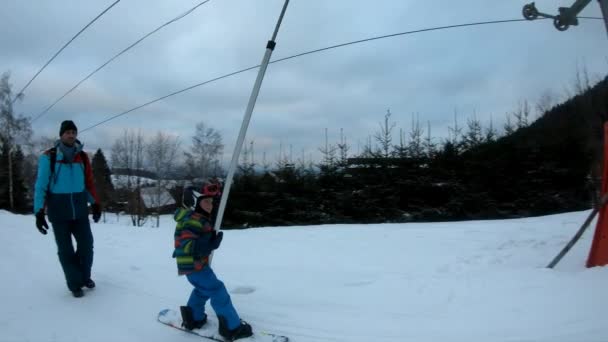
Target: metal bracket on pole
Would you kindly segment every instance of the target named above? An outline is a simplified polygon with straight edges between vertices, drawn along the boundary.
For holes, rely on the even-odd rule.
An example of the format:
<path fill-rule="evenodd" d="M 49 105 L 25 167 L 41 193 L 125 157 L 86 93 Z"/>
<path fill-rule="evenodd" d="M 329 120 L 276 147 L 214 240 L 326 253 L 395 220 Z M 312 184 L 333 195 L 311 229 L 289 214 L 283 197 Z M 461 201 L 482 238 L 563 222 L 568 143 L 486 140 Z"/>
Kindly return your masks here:
<path fill-rule="evenodd" d="M 214 228 L 219 231 L 221 226 L 222 221 L 235 171 L 238 165 L 238 160 L 250 121 L 267 67 L 276 44 L 275 40 L 290 0 L 286 0 L 283 7 L 271 39 L 267 42 L 266 49 L 250 98 L 246 109 L 237 141 L 235 146 L 222 194 Z M 213 253 L 209 257 L 209 265 L 211 264 Z"/>
<path fill-rule="evenodd" d="M 570 7 L 561 7 L 558 9 L 559 13 L 558 15 L 552 15 L 540 12 L 536 8 L 534 2 L 525 5 L 522 10 L 522 13 L 525 19 L 530 20 L 534 20 L 540 17 L 553 19 L 555 28 L 560 31 L 565 31 L 571 26 L 578 26 L 578 21 L 577 16 L 592 0 L 576 0 L 574 4 Z"/>

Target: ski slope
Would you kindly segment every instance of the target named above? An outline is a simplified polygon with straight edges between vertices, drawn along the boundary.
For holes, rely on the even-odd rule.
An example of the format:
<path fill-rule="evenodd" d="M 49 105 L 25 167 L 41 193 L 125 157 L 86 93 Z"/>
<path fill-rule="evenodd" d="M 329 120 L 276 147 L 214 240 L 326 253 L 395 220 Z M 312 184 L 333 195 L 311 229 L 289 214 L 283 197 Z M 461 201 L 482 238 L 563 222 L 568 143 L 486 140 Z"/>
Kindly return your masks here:
<path fill-rule="evenodd" d="M 341 341 L 345 342 L 432 341 L 492 342 L 499 341 L 593 342 L 606 341 L 605 314 L 608 307 L 608 267 L 584 268 L 594 225 L 554 270 L 544 268 L 574 234 L 590 212 L 586 211 L 527 219 L 438 223 L 350 225 L 263 228 L 226 232 L 221 248 L 214 254 L 213 267 L 225 284 L 240 315 L 257 330 L 271 331 L 289 336 L 293 342 Z M 157 313 L 164 308 L 176 308 L 186 302 L 191 288 L 185 278 L 177 276 L 174 261 L 171 257 L 174 224 L 169 216 L 163 217 L 160 228 L 132 228 L 125 222 L 92 224 L 95 240 L 93 276 L 98 288 L 86 291 L 84 298 L 73 298 L 65 286 L 52 234 L 44 236 L 37 232 L 32 215 L 21 216 L 0 211 L 0 239 L 4 242 L 0 252 L 1 282 L 0 341 L 167 342 L 202 341 L 198 337 L 168 328 L 156 322 Z"/>

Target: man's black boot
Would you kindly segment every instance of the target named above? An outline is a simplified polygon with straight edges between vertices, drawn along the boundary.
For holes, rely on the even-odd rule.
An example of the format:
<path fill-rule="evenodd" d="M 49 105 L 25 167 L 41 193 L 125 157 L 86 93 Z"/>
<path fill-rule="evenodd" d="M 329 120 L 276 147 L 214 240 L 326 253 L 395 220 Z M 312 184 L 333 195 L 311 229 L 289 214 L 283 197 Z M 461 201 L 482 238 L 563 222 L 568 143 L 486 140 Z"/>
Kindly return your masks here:
<path fill-rule="evenodd" d="M 92 289 L 96 287 L 96 286 L 95 282 L 91 279 L 89 279 L 84 282 L 84 286 L 88 288 L 88 289 Z"/>

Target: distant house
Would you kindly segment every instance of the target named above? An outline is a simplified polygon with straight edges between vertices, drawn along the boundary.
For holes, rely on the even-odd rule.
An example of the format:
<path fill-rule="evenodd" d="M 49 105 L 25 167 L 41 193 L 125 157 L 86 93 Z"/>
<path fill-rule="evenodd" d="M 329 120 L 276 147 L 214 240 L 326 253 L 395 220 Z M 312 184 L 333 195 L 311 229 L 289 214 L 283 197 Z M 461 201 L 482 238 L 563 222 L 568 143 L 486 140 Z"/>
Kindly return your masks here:
<path fill-rule="evenodd" d="M 156 187 L 147 187 L 145 188 L 141 188 L 140 192 L 141 196 L 142 203 L 146 210 L 148 211 L 169 212 L 174 210 L 176 202 L 172 195 L 165 189 L 160 189 L 160 190 Z"/>

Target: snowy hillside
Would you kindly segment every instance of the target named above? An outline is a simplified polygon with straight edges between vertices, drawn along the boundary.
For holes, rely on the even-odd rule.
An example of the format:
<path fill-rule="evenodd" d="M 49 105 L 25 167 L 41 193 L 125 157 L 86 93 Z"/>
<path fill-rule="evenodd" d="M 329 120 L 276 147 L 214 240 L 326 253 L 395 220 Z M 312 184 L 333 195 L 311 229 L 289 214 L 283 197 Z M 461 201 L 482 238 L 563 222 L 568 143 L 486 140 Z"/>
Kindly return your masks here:
<path fill-rule="evenodd" d="M 222 246 L 215 255 L 212 265 L 229 290 L 237 310 L 257 330 L 274 331 L 291 337 L 294 342 L 341 341 L 345 342 L 434 341 L 490 342 L 499 341 L 593 342 L 606 341 L 605 312 L 608 305 L 608 268 L 584 268 L 592 234 L 590 229 L 554 271 L 543 268 L 560 250 L 583 222 L 588 211 L 518 220 L 415 224 L 347 225 L 269 228 L 226 232 Z M 96 341 L 201 342 L 199 338 L 156 323 L 156 315 L 162 308 L 176 308 L 187 300 L 191 287 L 184 278 L 177 276 L 172 253 L 173 222 L 165 216 L 160 228 L 136 228 L 119 224 L 93 224 L 95 243 L 94 279 L 98 286 L 79 299 L 73 298 L 65 287 L 52 234 L 42 237 L 35 228 L 33 216 L 19 216 L 0 211 L 0 238 L 4 243 L 0 253 L 2 308 L 0 312 L 0 341 Z"/>

